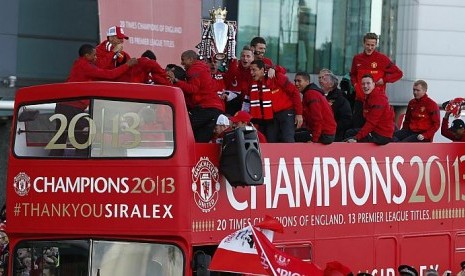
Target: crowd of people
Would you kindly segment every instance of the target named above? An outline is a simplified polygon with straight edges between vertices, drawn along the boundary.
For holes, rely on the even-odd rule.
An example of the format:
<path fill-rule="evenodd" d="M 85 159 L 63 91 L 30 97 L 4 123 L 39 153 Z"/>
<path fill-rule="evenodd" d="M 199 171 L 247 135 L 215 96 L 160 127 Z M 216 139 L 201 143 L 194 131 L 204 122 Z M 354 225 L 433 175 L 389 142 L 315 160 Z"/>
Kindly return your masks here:
<path fill-rule="evenodd" d="M 413 86 L 413 98 L 409 103 L 401 129 L 396 128 L 394 111 L 386 94 L 386 84 L 395 82 L 402 78 L 404 72 L 385 55 L 377 51 L 378 35 L 368 32 L 363 38 L 364 51 L 354 56 L 349 77 L 340 81 L 330 69 L 323 68 L 318 74 L 318 83 L 312 82 L 308 72 L 297 72 L 293 83 L 287 78 L 286 69 L 266 57 L 266 40 L 261 37 L 254 37 L 250 43 L 242 48 L 239 60 L 202 60 L 194 50 L 184 51 L 181 56 L 181 66 L 169 64 L 164 69 L 159 65 L 153 52 L 148 50 L 139 58 L 133 58 L 123 49 L 124 41 L 128 38 L 121 27 L 113 26 L 107 31 L 107 39 L 95 47 L 86 43 L 79 48 L 79 57 L 72 67 L 68 81 L 88 81 L 107 80 L 157 84 L 179 87 L 184 94 L 196 142 L 221 142 L 222 133 L 237 127 L 235 116 L 240 116 L 247 125 L 255 127 L 260 133 L 262 142 L 309 142 L 327 144 L 335 142 L 371 142 L 382 145 L 392 142 L 431 142 L 436 131 L 440 128 L 439 107 L 427 94 L 428 84 L 423 80 L 417 80 Z M 457 118 L 450 128 L 448 120 L 450 113 L 446 113 L 441 129 L 441 134 L 453 141 L 465 141 L 464 133 L 465 123 Z M 69 116 L 86 109 L 86 102 L 73 102 Z M 245 112 L 251 117 L 244 120 Z"/>

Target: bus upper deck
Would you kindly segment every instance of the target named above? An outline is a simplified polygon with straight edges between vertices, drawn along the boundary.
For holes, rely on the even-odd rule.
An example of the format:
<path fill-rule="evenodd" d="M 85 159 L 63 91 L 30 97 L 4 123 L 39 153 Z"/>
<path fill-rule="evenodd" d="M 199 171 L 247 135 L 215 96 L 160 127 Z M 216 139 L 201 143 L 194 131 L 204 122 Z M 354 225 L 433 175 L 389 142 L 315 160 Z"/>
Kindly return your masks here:
<path fill-rule="evenodd" d="M 144 275 L 193 275 L 191 264 L 198 252 L 212 253 L 221 239 L 251 222 L 255 224 L 268 215 L 275 217 L 285 226 L 285 233 L 274 238 L 282 250 L 322 266 L 327 262 L 337 260 L 357 271 L 369 271 L 379 275 L 394 275 L 396 267 L 403 262 L 422 268 L 433 266 L 442 271 L 456 267 L 465 257 L 465 147 L 460 143 L 391 144 L 385 145 L 334 143 L 328 146 L 317 144 L 261 144 L 264 185 L 245 187 L 231 185 L 220 173 L 220 145 L 195 143 L 182 93 L 178 88 L 135 84 L 95 82 L 57 84 L 26 88 L 19 91 L 16 97 L 7 181 L 8 229 L 11 250 L 10 275 L 18 275 L 29 268 L 53 275 L 126 275 L 131 271 L 138 271 Z M 253 148 L 238 146 L 244 157 L 230 160 L 237 172 L 254 173 L 255 167 L 250 158 Z M 74 107 L 86 105 L 79 110 L 64 111 L 58 107 Z"/>

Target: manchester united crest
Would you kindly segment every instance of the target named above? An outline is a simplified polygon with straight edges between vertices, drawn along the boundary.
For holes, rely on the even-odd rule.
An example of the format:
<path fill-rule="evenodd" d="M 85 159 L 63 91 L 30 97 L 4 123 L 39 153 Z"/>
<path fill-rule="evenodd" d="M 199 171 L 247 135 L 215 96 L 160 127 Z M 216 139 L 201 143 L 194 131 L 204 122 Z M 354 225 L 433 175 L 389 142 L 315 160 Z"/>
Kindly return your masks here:
<path fill-rule="evenodd" d="M 20 196 L 26 196 L 29 192 L 31 184 L 30 183 L 30 178 L 26 173 L 22 172 L 21 172 L 14 178 L 14 188 L 16 193 Z"/>
<path fill-rule="evenodd" d="M 217 167 L 210 161 L 208 157 L 201 157 L 197 164 L 192 170 L 192 189 L 194 193 L 194 199 L 197 205 L 202 211 L 206 213 L 211 211 L 217 203 L 219 190 L 220 190 L 219 175 Z"/>
<path fill-rule="evenodd" d="M 280 266 L 284 267 L 288 265 L 290 261 L 290 259 L 282 255 L 277 254 L 275 255 L 274 256 L 275 260 Z"/>
<path fill-rule="evenodd" d="M 376 62 L 372 62 L 371 64 L 371 68 L 375 69 L 376 67 L 377 69 L 377 63 Z"/>

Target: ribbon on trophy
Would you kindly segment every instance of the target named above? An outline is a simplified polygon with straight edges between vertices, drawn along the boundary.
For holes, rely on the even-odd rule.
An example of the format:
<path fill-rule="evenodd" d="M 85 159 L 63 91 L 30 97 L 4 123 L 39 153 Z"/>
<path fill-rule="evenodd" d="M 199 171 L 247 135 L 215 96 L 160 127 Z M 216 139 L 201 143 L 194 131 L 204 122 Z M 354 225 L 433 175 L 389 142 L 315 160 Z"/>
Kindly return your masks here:
<path fill-rule="evenodd" d="M 211 20 L 202 20 L 202 38 L 200 43 L 196 46 L 199 50 L 200 59 L 205 59 L 218 61 L 222 61 L 224 65 L 228 61 L 236 58 L 235 52 L 237 25 L 235 21 L 225 21 L 227 12 L 226 9 L 217 8 L 210 10 Z"/>

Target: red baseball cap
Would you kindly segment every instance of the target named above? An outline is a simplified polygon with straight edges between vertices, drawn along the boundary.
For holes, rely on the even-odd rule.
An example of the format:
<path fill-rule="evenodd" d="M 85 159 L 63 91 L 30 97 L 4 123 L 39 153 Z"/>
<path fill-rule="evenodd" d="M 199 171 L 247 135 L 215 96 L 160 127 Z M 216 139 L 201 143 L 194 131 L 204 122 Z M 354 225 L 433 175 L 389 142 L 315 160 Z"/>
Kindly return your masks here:
<path fill-rule="evenodd" d="M 121 27 L 113 26 L 108 29 L 107 36 L 116 36 L 121 39 L 126 39 L 126 41 L 129 37 L 124 34 L 124 30 Z"/>
<path fill-rule="evenodd" d="M 244 111 L 238 111 L 231 119 L 232 122 L 234 123 L 243 122 L 250 123 L 251 119 L 251 115 L 248 112 Z"/>

